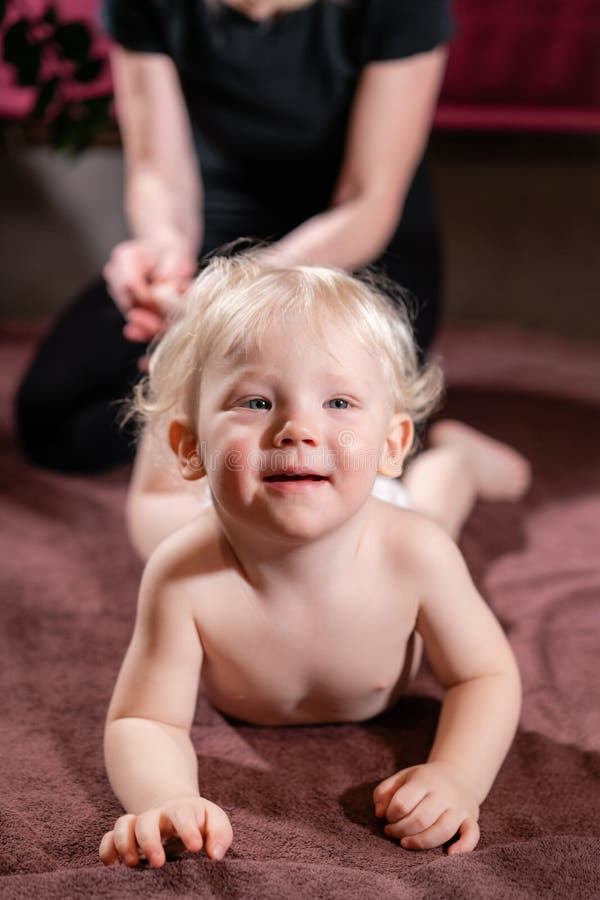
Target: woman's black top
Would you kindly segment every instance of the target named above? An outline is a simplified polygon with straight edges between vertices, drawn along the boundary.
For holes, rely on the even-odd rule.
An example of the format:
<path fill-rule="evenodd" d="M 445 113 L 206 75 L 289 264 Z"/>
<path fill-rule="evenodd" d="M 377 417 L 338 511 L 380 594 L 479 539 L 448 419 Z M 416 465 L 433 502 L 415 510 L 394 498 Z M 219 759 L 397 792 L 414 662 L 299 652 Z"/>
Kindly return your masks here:
<path fill-rule="evenodd" d="M 265 22 L 254 22 L 227 6 L 196 0 L 103 0 L 103 20 L 110 34 L 121 46 L 136 51 L 168 54 L 177 67 L 191 122 L 205 188 L 204 209 L 208 227 L 250 235 L 282 234 L 313 214 L 327 208 L 340 169 L 349 112 L 358 79 L 364 66 L 371 62 L 398 59 L 430 50 L 450 37 L 453 28 L 447 0 L 315 0 L 307 6 Z"/>

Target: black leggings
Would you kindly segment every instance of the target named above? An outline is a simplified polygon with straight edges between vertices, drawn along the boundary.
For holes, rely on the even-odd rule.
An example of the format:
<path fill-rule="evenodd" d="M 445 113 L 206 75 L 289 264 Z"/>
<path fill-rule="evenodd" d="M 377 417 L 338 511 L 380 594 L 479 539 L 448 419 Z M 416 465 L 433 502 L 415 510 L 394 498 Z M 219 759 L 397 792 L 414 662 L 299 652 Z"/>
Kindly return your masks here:
<path fill-rule="evenodd" d="M 107 293 L 104 280 L 100 278 L 89 287 L 60 315 L 43 341 L 19 389 L 16 400 L 16 422 L 21 445 L 30 461 L 42 466 L 61 471 L 84 472 L 100 471 L 126 461 L 134 455 L 134 439 L 131 428 L 122 428 L 119 423 L 122 404 L 140 375 L 137 363 L 145 348 L 145 344 L 128 342 L 123 336 L 124 317 Z"/>
<path fill-rule="evenodd" d="M 134 454 L 135 442 L 132 428 L 119 425 L 124 402 L 131 394 L 132 388 L 140 376 L 137 363 L 147 345 L 127 341 L 122 334 L 124 318 L 108 294 L 104 281 L 99 278 L 61 314 L 42 343 L 19 389 L 16 400 L 16 419 L 19 439 L 24 453 L 35 464 L 64 472 L 89 472 L 100 471 L 131 460 Z M 407 234 L 397 234 L 393 246 L 376 264 L 393 280 L 409 289 L 420 300 L 414 324 L 417 341 L 422 351 L 426 351 L 432 339 L 437 321 L 440 273 L 437 237 L 434 227 Z M 224 238 L 210 242 L 216 247 Z"/>

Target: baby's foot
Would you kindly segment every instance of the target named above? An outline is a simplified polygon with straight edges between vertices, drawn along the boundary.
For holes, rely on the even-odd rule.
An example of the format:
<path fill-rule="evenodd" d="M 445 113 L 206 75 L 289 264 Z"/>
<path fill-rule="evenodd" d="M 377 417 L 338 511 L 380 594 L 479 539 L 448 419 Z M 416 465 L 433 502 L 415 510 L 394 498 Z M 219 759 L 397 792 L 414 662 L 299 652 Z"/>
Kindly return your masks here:
<path fill-rule="evenodd" d="M 453 420 L 442 420 L 430 428 L 428 439 L 430 447 L 453 447 L 463 452 L 474 477 L 479 497 L 490 500 L 517 500 L 525 493 L 529 486 L 531 478 L 531 468 L 529 462 L 519 453 L 508 445 L 491 438 L 464 424 Z"/>

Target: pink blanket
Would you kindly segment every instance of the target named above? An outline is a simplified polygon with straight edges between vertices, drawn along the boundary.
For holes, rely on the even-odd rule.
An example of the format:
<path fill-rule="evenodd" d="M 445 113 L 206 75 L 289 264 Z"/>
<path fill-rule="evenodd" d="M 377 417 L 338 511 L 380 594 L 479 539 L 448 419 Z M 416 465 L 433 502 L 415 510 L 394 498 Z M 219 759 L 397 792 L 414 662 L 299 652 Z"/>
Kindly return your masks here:
<path fill-rule="evenodd" d="M 99 477 L 65 477 L 31 468 L 19 456 L 6 414 L 1 426 L 2 483 L 2 603 L 0 609 L 1 743 L 3 787 L 0 799 L 0 894 L 3 898 L 156 897 L 234 898 L 478 898 L 590 898 L 600 896 L 599 785 L 600 709 L 598 702 L 600 562 L 600 355 L 597 348 L 503 329 L 447 330 L 441 343 L 450 379 L 448 411 L 520 447 L 534 462 L 535 478 L 531 492 L 521 504 L 480 504 L 461 541 L 475 578 L 507 632 L 524 674 L 525 700 L 520 731 L 481 814 L 482 840 L 471 856 L 447 857 L 442 850 L 407 852 L 386 838 L 373 816 L 370 794 L 378 779 L 425 758 L 439 711 L 439 694 L 426 670 L 420 675 L 413 694 L 386 715 L 366 724 L 274 729 L 251 727 L 227 720 L 200 701 L 194 732 L 204 793 L 230 812 L 235 832 L 233 849 L 220 864 L 189 855 L 158 870 L 103 869 L 96 856 L 99 839 L 120 812 L 103 773 L 101 745 L 104 713 L 132 624 L 140 566 L 126 542 L 122 515 L 126 470 Z M 29 335 L 6 327 L 2 341 L 0 391 L 7 404 L 31 346 Z"/>

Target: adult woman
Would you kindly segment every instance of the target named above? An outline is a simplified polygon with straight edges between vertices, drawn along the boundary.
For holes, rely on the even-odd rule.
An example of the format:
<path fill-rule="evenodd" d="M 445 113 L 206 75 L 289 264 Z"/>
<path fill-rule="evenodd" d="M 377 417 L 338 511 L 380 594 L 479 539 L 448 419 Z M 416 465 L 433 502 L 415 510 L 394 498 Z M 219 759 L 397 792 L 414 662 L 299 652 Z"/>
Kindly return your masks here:
<path fill-rule="evenodd" d="M 185 288 L 200 255 L 242 235 L 272 239 L 271 261 L 328 264 L 352 270 L 373 262 L 421 300 L 416 326 L 420 347 L 427 348 L 435 323 L 438 287 L 437 248 L 431 199 L 420 164 L 444 67 L 445 42 L 451 30 L 445 0 L 205 0 L 164 3 L 159 0 L 105 0 L 103 17 L 117 44 L 113 56 L 116 96 L 126 159 L 126 205 L 133 237 L 114 249 L 104 272 L 110 293 L 126 319 L 123 341 L 118 310 L 109 308 L 103 285 L 67 313 L 50 336 L 21 389 L 18 407 L 23 444 L 37 462 L 65 469 L 99 468 L 123 460 L 131 451 L 114 424 L 114 401 L 126 394 L 145 344 L 160 328 L 161 298 Z M 40 383 L 49 392 L 47 371 L 60 346 L 62 375 L 59 428 L 44 429 L 39 410 Z M 77 375 L 65 360 L 71 343 L 88 347 L 84 365 L 94 385 L 96 406 L 92 414 L 82 377 L 77 410 L 69 401 Z"/>

